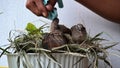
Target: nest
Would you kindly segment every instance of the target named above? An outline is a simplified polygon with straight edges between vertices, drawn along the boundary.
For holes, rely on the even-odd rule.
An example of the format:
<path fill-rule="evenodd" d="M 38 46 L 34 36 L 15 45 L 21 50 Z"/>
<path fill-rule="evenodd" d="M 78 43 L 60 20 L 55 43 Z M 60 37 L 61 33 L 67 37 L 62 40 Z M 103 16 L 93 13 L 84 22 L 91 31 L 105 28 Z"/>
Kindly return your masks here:
<path fill-rule="evenodd" d="M 19 33 L 17 31 L 13 31 L 16 32 L 19 34 L 16 36 L 14 35 L 15 33 L 12 34 L 12 30 L 9 34 L 9 39 L 10 45 L 6 48 L 4 49 L 0 47 L 0 51 L 1 50 L 3 51 L 0 56 L 1 56 L 5 53 L 11 53 L 11 51 L 8 50 L 11 49 L 13 53 L 18 53 L 22 54 L 29 53 L 42 53 L 49 56 L 54 60 L 53 56 L 50 54 L 55 53 L 65 53 L 75 55 L 79 55 L 81 57 L 86 58 L 91 61 L 91 59 L 93 59 L 89 66 L 89 67 L 93 66 L 93 68 L 97 68 L 98 66 L 98 60 L 103 60 L 106 64 L 112 68 L 112 67 L 111 63 L 107 60 L 108 54 L 110 52 L 106 51 L 119 43 L 112 43 L 105 45 L 107 44 L 104 44 L 100 43 L 107 40 L 99 37 L 100 36 L 104 33 L 103 32 L 99 33 L 93 37 L 89 36 L 89 35 L 86 30 L 86 29 L 82 24 L 78 24 L 71 27 L 70 29 L 63 25 L 60 25 L 59 23 L 59 19 L 55 18 L 52 22 L 51 24 L 50 33 L 45 33 L 43 29 L 45 28 L 45 25 L 41 26 L 40 28 L 36 28 L 34 24 L 28 23 L 27 28 L 26 26 L 27 33 L 23 32 L 21 32 Z M 82 60 L 81 58 L 79 61 L 79 63 L 81 59 Z"/>

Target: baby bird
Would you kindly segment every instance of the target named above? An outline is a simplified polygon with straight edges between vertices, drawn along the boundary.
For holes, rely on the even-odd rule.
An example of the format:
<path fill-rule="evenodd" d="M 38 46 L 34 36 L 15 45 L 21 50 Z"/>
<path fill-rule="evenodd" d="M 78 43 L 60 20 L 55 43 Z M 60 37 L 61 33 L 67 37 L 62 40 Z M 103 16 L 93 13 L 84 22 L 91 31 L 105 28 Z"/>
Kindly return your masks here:
<path fill-rule="evenodd" d="M 86 39 L 87 35 L 86 29 L 82 24 L 78 24 L 71 27 L 72 38 L 74 42 L 80 44 L 81 43 Z"/>
<path fill-rule="evenodd" d="M 52 22 L 51 24 L 51 28 L 50 33 L 45 36 L 42 43 L 43 44 L 43 48 L 48 49 L 52 49 L 53 47 L 57 47 L 67 43 L 67 42 L 64 36 L 63 37 L 63 33 L 61 29 L 60 31 L 58 26 L 59 26 L 58 22 L 59 24 L 59 19 L 55 18 Z"/>

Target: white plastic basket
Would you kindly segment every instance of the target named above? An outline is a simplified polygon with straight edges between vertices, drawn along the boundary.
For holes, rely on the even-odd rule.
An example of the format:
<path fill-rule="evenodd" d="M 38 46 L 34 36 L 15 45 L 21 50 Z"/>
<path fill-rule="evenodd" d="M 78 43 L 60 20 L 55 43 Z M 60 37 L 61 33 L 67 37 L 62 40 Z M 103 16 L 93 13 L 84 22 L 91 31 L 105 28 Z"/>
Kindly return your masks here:
<path fill-rule="evenodd" d="M 87 68 L 88 66 L 88 60 L 87 59 L 83 59 L 82 61 L 76 64 L 75 64 L 81 57 L 80 56 L 76 56 L 68 54 L 54 53 L 53 55 L 60 64 L 61 64 L 62 68 Z M 46 56 L 42 54 L 38 55 L 40 54 L 36 54 L 35 53 L 31 54 L 28 54 L 28 57 L 30 58 L 28 58 L 33 68 L 40 68 L 40 65 L 38 63 L 39 60 L 42 67 L 43 68 L 47 68 L 48 65 L 49 67 L 50 68 L 59 68 L 58 64 L 53 62 L 54 61 L 50 61 L 50 59 Z M 17 62 L 18 54 L 9 54 L 7 55 L 9 68 L 19 68 L 17 66 Z M 20 68 L 24 68 L 23 65 L 22 61 L 21 63 L 20 61 Z"/>

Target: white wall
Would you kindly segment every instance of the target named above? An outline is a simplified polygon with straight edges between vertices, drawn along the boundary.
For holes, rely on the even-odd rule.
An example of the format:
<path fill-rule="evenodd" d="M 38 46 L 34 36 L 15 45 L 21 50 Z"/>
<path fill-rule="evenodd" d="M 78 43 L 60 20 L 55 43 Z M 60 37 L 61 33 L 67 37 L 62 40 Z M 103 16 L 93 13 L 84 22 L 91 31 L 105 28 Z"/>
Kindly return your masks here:
<path fill-rule="evenodd" d="M 63 24 L 69 27 L 70 27 L 75 24 L 80 23 L 84 24 L 86 27 L 88 31 L 92 35 L 94 35 L 98 33 L 103 32 L 103 31 L 107 33 L 111 36 L 112 36 L 112 39 L 106 35 L 101 36 L 109 40 L 114 41 L 120 42 L 120 24 L 113 23 L 104 19 L 96 14 L 89 10 L 83 6 L 79 4 L 73 0 L 63 0 L 64 2 L 64 8 L 62 9 L 58 9 L 59 17 L 61 24 Z M 39 19 L 41 17 L 38 17 L 33 14 L 27 9 L 25 8 L 25 4 L 26 0 L 1 0 L 0 5 L 0 12 L 2 12 L 4 13 L 0 15 L 0 24 L 1 22 L 0 29 L 0 46 L 8 43 L 8 41 L 7 40 L 9 31 L 13 29 L 19 29 L 23 30 L 28 22 L 34 21 Z M 114 57 L 112 56 L 111 60 L 113 65 L 113 68 L 119 68 L 120 60 L 120 58 Z M 0 58 L 0 66 L 4 66 L 7 65 L 7 60 L 5 55 L 4 57 Z M 38 26 L 40 26 L 41 23 L 39 22 L 33 22 Z M 119 49 L 120 45 L 120 43 L 117 47 L 114 47 Z"/>

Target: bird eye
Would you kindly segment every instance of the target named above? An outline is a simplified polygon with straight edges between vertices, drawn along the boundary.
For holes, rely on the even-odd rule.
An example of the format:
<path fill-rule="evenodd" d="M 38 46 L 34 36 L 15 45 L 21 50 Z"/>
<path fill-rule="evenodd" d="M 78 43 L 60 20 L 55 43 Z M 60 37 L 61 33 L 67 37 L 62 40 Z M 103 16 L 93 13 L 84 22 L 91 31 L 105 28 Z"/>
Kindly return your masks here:
<path fill-rule="evenodd" d="M 85 31 L 85 27 L 83 27 L 82 26 L 81 31 Z"/>

